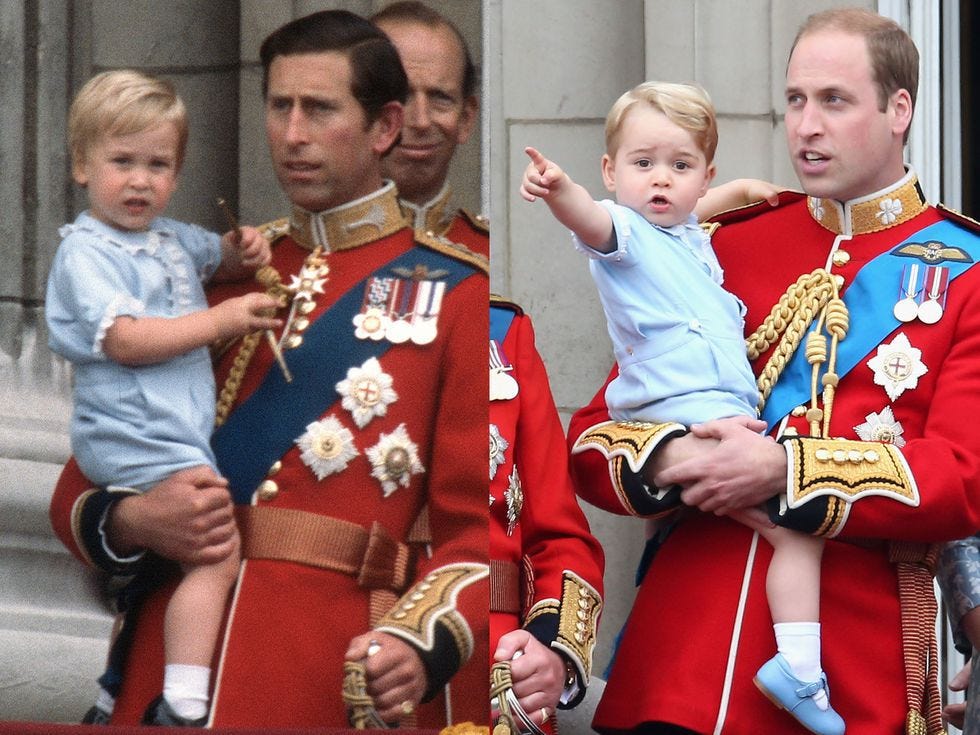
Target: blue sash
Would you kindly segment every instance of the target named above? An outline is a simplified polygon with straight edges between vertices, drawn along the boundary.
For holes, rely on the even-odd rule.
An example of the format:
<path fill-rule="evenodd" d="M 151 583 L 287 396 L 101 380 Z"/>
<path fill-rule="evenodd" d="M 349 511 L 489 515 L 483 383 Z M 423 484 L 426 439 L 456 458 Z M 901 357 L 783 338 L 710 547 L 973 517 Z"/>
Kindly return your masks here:
<path fill-rule="evenodd" d="M 212 443 L 219 470 L 229 481 L 235 503 L 246 505 L 274 462 L 281 458 L 311 422 L 315 421 L 334 403 L 341 399 L 334 386 L 345 377 L 350 366 L 358 366 L 371 357 L 381 358 L 393 345 L 386 340 L 362 340 L 355 337 L 352 317 L 359 312 L 368 278 L 351 288 L 304 332 L 302 347 L 285 353 L 294 382 L 286 383 L 281 371 L 273 365 L 253 394 L 232 412 L 226 422 L 214 432 Z M 446 283 L 446 293 L 475 271 L 474 267 L 428 248 L 416 247 L 391 261 L 378 271 L 400 267 L 412 270 L 419 264 L 449 273 L 438 280 Z"/>
<path fill-rule="evenodd" d="M 489 334 L 491 339 L 502 345 L 511 324 L 515 316 L 514 311 L 505 307 L 490 305 L 490 311 Z"/>
<path fill-rule="evenodd" d="M 948 270 L 950 283 L 980 260 L 980 237 L 951 222 L 945 220 L 922 229 L 889 251 L 878 256 L 861 269 L 843 296 L 851 316 L 848 334 L 837 346 L 837 374 L 842 378 L 902 323 L 894 317 L 893 310 L 896 299 L 883 294 L 883 288 L 892 288 L 896 297 L 907 258 L 896 255 L 895 251 L 906 244 L 933 241 L 960 247 L 973 258 L 973 262 L 946 261 L 942 263 Z M 812 368 L 805 358 L 805 349 L 798 348 L 782 373 L 765 406 L 762 415 L 770 430 L 795 407 L 806 403 L 810 397 Z"/>

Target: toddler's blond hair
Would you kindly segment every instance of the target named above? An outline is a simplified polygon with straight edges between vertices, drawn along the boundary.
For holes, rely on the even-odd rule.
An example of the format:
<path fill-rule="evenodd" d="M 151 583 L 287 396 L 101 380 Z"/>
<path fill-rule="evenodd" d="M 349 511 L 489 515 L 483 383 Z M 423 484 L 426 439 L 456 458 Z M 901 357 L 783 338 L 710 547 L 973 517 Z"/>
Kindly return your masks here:
<path fill-rule="evenodd" d="M 619 143 L 618 137 L 627 112 L 639 103 L 646 103 L 663 114 L 672 122 L 690 133 L 696 143 L 705 155 L 706 163 L 711 164 L 717 147 L 718 135 L 715 111 L 707 92 L 698 85 L 649 81 L 640 84 L 625 93 L 615 102 L 607 115 L 605 129 L 606 151 L 609 156 L 614 157 Z"/>
<path fill-rule="evenodd" d="M 145 73 L 132 70 L 113 70 L 100 73 L 90 79 L 77 94 L 70 108 L 68 119 L 68 139 L 73 169 L 84 165 L 88 148 L 105 136 L 127 135 L 144 131 L 164 122 L 170 122 L 176 126 L 178 137 L 176 164 L 178 172 L 183 162 L 188 134 L 187 109 L 170 82 Z"/>

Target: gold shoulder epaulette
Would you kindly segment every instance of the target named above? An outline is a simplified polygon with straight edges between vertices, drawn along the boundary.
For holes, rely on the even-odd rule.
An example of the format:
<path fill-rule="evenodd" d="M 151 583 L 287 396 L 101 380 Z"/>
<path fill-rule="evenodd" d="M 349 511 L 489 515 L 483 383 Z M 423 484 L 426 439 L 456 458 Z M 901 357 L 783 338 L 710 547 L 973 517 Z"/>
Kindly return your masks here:
<path fill-rule="evenodd" d="M 490 305 L 493 307 L 499 307 L 508 309 L 514 312 L 521 317 L 524 313 L 522 307 L 515 302 L 500 295 L 491 293 L 490 296 Z"/>
<path fill-rule="evenodd" d="M 980 222 L 970 217 L 948 207 L 942 204 L 937 204 L 936 207 L 943 217 L 959 224 L 965 228 L 970 230 L 976 233 L 980 233 Z"/>
<path fill-rule="evenodd" d="M 257 228 L 264 237 L 273 243 L 287 234 L 289 230 L 289 218 L 281 218 L 259 225 Z"/>
<path fill-rule="evenodd" d="M 490 223 L 489 218 L 484 215 L 474 213 L 464 208 L 460 208 L 459 211 L 474 228 L 489 235 L 490 229 Z"/>
<path fill-rule="evenodd" d="M 443 236 L 419 230 L 415 230 L 414 234 L 416 243 L 467 263 L 479 269 L 485 274 L 489 275 L 489 259 L 485 256 L 471 250 L 463 244 L 455 242 Z"/>

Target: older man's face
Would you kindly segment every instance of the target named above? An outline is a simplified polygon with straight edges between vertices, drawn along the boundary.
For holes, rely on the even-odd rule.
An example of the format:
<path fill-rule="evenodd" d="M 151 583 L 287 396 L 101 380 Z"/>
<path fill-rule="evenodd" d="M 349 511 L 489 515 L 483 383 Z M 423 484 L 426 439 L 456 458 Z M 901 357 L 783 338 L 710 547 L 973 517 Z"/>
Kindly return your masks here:
<path fill-rule="evenodd" d="M 406 71 L 411 93 L 405 107 L 405 118 L 400 142 L 384 160 L 385 175 L 395 181 L 402 197 L 417 204 L 424 204 L 438 194 L 444 184 L 450 163 L 457 146 L 467 140 L 473 129 L 477 111 L 476 97 L 463 98 L 464 55 L 458 40 L 450 28 L 439 26 L 434 28 L 412 22 L 397 21 L 383 22 L 378 25 L 391 39 L 398 51 Z"/>

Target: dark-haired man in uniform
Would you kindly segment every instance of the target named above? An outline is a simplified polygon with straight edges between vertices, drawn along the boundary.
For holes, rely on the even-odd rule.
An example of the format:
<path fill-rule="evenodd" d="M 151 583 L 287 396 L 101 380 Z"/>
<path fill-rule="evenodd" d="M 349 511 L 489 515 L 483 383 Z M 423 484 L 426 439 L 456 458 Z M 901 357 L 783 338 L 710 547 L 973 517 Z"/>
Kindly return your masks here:
<path fill-rule="evenodd" d="M 194 468 L 141 495 L 118 489 L 90 489 L 73 464 L 66 467 L 51 504 L 52 522 L 63 541 L 83 560 L 116 574 L 161 575 L 161 561 L 198 563 L 223 556 L 235 521 L 241 534 L 243 561 L 217 656 L 210 725 L 225 727 L 347 726 L 347 708 L 341 696 L 344 660 L 362 663 L 373 710 L 385 722 L 432 729 L 484 715 L 487 690 L 447 693 L 446 683 L 474 652 L 487 647 L 486 390 L 486 258 L 465 248 L 418 242 L 399 205 L 395 186 L 383 179 L 381 161 L 398 137 L 408 85 L 395 48 L 369 21 L 344 11 L 324 11 L 290 22 L 270 35 L 261 46 L 266 128 L 277 179 L 293 205 L 289 216 L 264 227 L 273 244 L 273 262 L 257 285 L 282 299 L 283 332 L 273 335 L 292 380 L 277 362 L 267 334 L 254 334 L 226 347 L 217 364 L 219 423 L 212 441 L 224 480 Z M 135 723 L 160 690 L 162 614 L 172 585 L 163 584 L 134 602 L 125 631 L 132 638 L 112 722 Z M 413 528 L 426 516 L 430 522 L 429 554 L 418 555 L 410 544 Z M 148 711 L 150 721 L 169 721 Z"/>
<path fill-rule="evenodd" d="M 769 325 L 748 339 L 765 401 L 762 417 L 779 442 L 729 418 L 690 429 L 677 424 L 619 425 L 609 421 L 602 391 L 572 419 L 569 431 L 578 493 L 587 500 L 615 513 L 653 517 L 669 515 L 681 504 L 700 509 L 675 525 L 645 572 L 594 723 L 599 731 L 682 734 L 804 733 L 804 728 L 753 687 L 753 675 L 769 657 L 773 633 L 764 590 L 770 549 L 754 531 L 725 517 L 731 511 L 767 503 L 771 522 L 826 537 L 821 592 L 822 660 L 849 735 L 940 733 L 940 717 L 932 581 L 937 542 L 968 535 L 980 526 L 980 436 L 970 418 L 980 412 L 980 241 L 976 223 L 926 203 L 914 172 L 904 165 L 903 152 L 917 90 L 918 52 L 899 25 L 868 10 L 836 9 L 810 16 L 797 35 L 787 68 L 785 125 L 791 159 L 806 196 L 784 193 L 775 209 L 765 203 L 720 216 L 712 238 L 730 289 L 745 302 L 749 329 L 765 320 Z M 807 697 L 813 684 L 787 677 L 782 688 L 790 697 Z"/>

